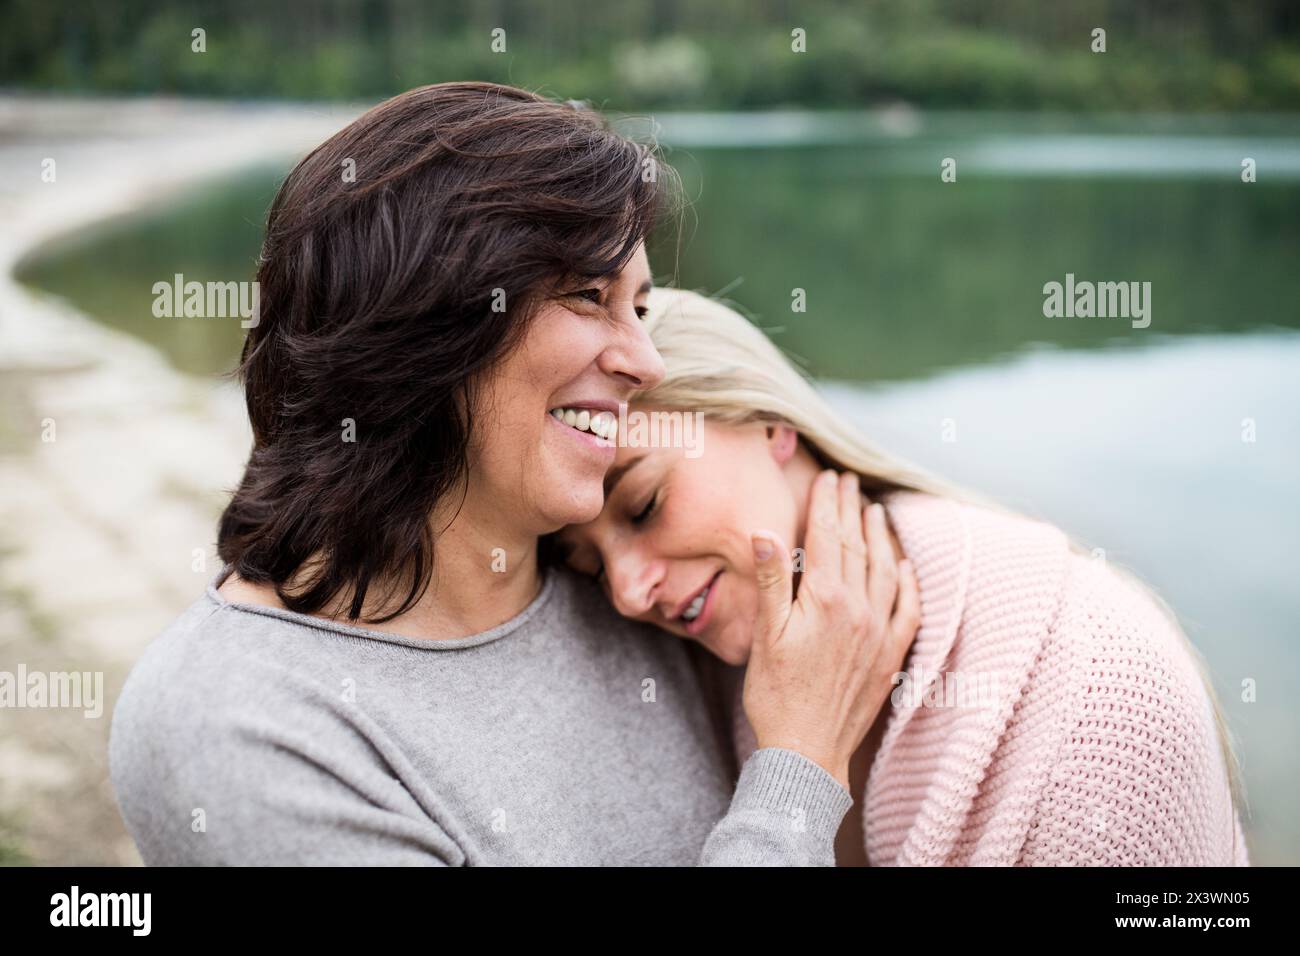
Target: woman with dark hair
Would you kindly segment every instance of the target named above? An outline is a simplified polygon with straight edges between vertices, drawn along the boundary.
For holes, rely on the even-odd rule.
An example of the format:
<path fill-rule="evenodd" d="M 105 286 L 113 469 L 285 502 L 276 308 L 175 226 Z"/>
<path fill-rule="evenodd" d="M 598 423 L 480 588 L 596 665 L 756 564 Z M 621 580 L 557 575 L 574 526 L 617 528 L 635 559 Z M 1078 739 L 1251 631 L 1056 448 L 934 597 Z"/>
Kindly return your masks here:
<path fill-rule="evenodd" d="M 878 712 L 918 620 L 915 581 L 864 518 L 857 493 L 846 484 L 814 501 L 817 529 L 797 602 L 756 629 L 747 711 L 759 745 L 738 775 L 701 694 L 700 678 L 683 646 L 609 611 L 597 590 L 565 569 L 539 566 L 538 538 L 601 513 L 619 402 L 661 380 L 664 367 L 640 322 L 652 284 L 644 241 L 674 195 L 672 175 L 651 150 L 616 134 L 594 113 L 506 86 L 465 82 L 416 89 L 372 109 L 306 157 L 285 181 L 270 211 L 259 273 L 261 311 L 240 364 L 255 439 L 245 474 L 219 524 L 218 551 L 225 565 L 205 594 L 151 645 L 128 679 L 115 712 L 110 745 L 111 773 L 125 819 L 147 863 L 269 863 L 833 863 L 833 839 L 849 805 L 848 761 Z"/>

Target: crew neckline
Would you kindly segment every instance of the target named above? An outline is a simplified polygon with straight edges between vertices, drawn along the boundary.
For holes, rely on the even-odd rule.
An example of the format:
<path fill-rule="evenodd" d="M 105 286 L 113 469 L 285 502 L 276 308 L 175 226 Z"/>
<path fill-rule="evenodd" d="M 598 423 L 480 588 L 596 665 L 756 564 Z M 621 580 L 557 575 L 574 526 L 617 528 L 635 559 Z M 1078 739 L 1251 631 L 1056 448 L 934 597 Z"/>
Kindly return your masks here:
<path fill-rule="evenodd" d="M 285 609 L 228 600 L 217 590 L 218 582 L 222 581 L 230 569 L 224 565 L 206 586 L 206 598 L 220 610 L 225 609 L 275 618 L 296 625 L 330 632 L 357 639 L 373 640 L 427 651 L 447 651 L 473 648 L 505 638 L 526 625 L 535 618 L 552 598 L 559 575 L 555 569 L 541 569 L 543 583 L 538 593 L 526 607 L 513 617 L 485 631 L 459 638 L 439 639 L 410 637 L 330 620 Z"/>

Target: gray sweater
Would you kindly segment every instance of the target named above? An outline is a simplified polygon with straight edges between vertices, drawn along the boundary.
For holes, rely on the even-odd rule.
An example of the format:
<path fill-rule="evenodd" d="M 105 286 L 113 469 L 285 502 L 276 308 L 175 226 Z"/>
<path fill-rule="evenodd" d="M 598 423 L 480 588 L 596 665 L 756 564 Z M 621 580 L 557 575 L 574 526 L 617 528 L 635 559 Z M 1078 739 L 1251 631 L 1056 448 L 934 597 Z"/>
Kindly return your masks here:
<path fill-rule="evenodd" d="M 765 747 L 748 758 L 737 783 L 681 639 L 619 619 L 590 582 L 558 569 L 549 573 L 538 597 L 516 617 L 489 631 L 456 640 L 415 640 L 280 610 L 228 602 L 213 587 L 150 645 L 134 667 L 115 708 L 110 741 L 111 777 L 123 816 L 147 864 L 644 865 L 834 865 L 833 838 L 852 801 L 847 791 L 819 765 L 790 750 Z"/>

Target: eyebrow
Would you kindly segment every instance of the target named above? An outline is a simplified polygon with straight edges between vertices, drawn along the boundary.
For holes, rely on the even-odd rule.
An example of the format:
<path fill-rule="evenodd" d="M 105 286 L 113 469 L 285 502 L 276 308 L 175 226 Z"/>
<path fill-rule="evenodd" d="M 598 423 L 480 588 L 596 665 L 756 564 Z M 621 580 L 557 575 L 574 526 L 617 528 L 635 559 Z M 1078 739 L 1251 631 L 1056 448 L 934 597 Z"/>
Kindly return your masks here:
<path fill-rule="evenodd" d="M 654 288 L 652 279 L 646 279 L 638 289 L 635 294 L 636 295 L 648 294 Z"/>
<path fill-rule="evenodd" d="M 607 473 L 604 483 L 604 492 L 607 499 L 611 496 L 616 486 L 626 473 L 647 457 L 644 452 L 624 464 L 615 466 Z"/>

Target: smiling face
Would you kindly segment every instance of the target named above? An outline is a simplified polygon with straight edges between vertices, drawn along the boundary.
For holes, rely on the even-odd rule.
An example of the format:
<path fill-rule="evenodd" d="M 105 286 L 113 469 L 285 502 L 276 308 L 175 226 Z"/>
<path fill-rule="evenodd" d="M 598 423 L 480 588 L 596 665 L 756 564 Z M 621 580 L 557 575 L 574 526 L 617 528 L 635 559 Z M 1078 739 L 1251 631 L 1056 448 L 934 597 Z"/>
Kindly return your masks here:
<path fill-rule="evenodd" d="M 682 448 L 620 448 L 607 481 L 610 495 L 596 520 L 562 530 L 558 541 L 576 571 L 597 577 L 618 613 L 697 641 L 729 664 L 742 664 L 748 659 L 758 595 L 749 535 L 760 528 L 775 531 L 793 548 L 803 539 L 804 505 L 818 466 L 791 428 L 757 423 L 734 426 L 705 421 L 700 457 L 687 457 Z"/>
<path fill-rule="evenodd" d="M 487 381 L 473 433 L 466 507 L 478 507 L 538 536 L 570 523 L 590 521 L 600 513 L 604 497 L 602 481 L 615 459 L 615 443 L 601 434 L 634 389 L 649 387 L 663 379 L 664 365 L 641 324 L 652 280 L 644 248 L 640 247 L 619 274 L 604 279 L 569 282 L 540 304 L 523 339 Z"/>

